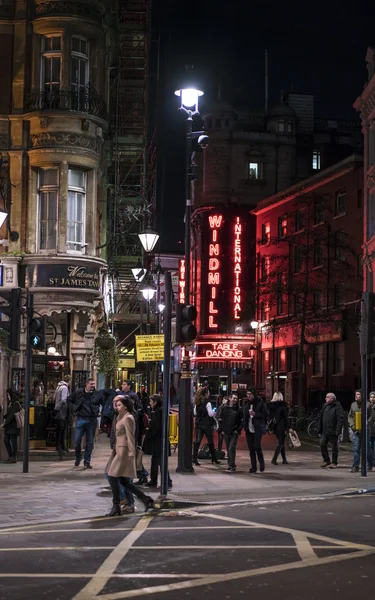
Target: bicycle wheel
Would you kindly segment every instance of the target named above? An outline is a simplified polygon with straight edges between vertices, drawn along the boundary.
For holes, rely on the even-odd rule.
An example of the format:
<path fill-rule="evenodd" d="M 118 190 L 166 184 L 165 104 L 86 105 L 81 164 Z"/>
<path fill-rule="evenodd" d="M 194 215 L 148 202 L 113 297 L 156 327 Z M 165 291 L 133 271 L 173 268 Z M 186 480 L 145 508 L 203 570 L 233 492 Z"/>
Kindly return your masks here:
<path fill-rule="evenodd" d="M 309 436 L 313 438 L 315 438 L 319 437 L 318 431 L 319 431 L 320 422 L 317 418 L 316 420 L 310 422 L 310 423 L 307 430 Z"/>

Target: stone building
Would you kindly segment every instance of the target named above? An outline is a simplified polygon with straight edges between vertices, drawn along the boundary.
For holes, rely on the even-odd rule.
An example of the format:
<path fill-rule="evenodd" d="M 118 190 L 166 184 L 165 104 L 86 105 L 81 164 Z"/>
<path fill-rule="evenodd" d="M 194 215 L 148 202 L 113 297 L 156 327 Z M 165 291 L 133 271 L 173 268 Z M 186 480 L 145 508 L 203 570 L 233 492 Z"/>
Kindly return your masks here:
<path fill-rule="evenodd" d="M 105 251 L 107 206 L 105 177 L 107 167 L 104 146 L 108 130 L 106 102 L 108 94 L 109 31 L 106 22 L 105 3 L 99 0 L 50 1 L 42 0 L 4 0 L 0 7 L 0 82 L 0 157 L 9 174 L 9 185 L 2 197 L 9 214 L 0 232 L 3 287 L 25 287 L 34 294 L 35 311 L 47 318 L 47 352 L 34 355 L 32 378 L 39 381 L 40 392 L 34 396 L 35 403 L 40 405 L 40 418 L 36 410 L 34 429 L 38 427 L 38 417 L 45 423 L 46 392 L 51 391 L 63 374 L 72 373 L 74 388 L 93 370 L 92 359 L 95 330 L 95 311 L 103 317 L 103 294 L 106 281 L 106 262 Z M 10 357 L 9 374 L 3 363 L 2 376 L 2 390 L 9 380 L 15 389 L 22 390 L 24 386 L 24 363 L 25 341 L 23 336 L 21 351 Z"/>

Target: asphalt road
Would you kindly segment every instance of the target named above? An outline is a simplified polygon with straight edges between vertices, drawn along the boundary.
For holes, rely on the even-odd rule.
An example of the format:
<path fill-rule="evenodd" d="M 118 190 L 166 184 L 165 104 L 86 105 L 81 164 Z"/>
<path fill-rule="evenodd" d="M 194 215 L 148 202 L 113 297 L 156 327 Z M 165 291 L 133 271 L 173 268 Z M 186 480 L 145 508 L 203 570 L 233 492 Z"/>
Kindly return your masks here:
<path fill-rule="evenodd" d="M 202 507 L 197 510 L 101 519 L 72 521 L 63 523 L 22 526 L 0 530 L 0 600 L 25 600 L 31 598 L 50 600 L 119 600 L 125 598 L 151 598 L 155 600 L 182 600 L 200 598 L 209 600 L 236 599 L 253 595 L 258 600 L 319 600 L 369 598 L 375 593 L 375 495 L 362 496 L 311 501 L 259 501 L 246 505 L 229 505 L 218 507 Z"/>

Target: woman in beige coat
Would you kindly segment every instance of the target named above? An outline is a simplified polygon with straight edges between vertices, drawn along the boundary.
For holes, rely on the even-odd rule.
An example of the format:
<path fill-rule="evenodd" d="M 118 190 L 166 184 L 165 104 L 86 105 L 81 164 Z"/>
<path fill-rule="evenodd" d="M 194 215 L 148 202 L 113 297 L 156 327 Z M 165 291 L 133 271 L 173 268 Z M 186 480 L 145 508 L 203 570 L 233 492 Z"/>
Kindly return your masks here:
<path fill-rule="evenodd" d="M 111 511 L 107 516 L 114 516 L 121 515 L 120 497 L 118 481 L 129 492 L 135 495 L 144 503 L 146 511 L 154 507 L 154 503 L 151 497 L 147 496 L 138 488 L 133 483 L 133 478 L 136 477 L 136 464 L 135 425 L 135 419 L 133 415 L 133 400 L 127 396 L 116 396 L 118 416 L 116 423 L 116 435 L 115 444 L 108 464 L 106 470 L 112 491 L 113 499 L 113 505 Z"/>

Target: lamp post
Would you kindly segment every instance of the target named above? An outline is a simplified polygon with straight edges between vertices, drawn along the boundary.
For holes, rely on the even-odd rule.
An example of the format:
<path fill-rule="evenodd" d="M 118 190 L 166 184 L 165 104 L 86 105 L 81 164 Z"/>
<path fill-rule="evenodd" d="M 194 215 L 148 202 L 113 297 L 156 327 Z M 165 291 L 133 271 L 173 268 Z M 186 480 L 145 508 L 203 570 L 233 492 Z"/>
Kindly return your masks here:
<path fill-rule="evenodd" d="M 204 93 L 191 83 L 176 90 L 174 94 L 180 98 L 180 109 L 186 115 L 185 129 L 185 249 L 185 268 L 186 278 L 185 289 L 186 304 L 190 305 L 191 275 L 190 247 L 191 229 L 191 183 L 193 175 L 192 154 L 192 140 L 197 134 L 193 134 L 193 116 L 198 114 L 198 100 Z M 186 351 L 182 361 L 180 387 L 179 420 L 179 435 L 177 472 L 194 472 L 192 461 L 192 441 L 193 425 L 191 387 L 192 376 L 189 352 Z"/>

